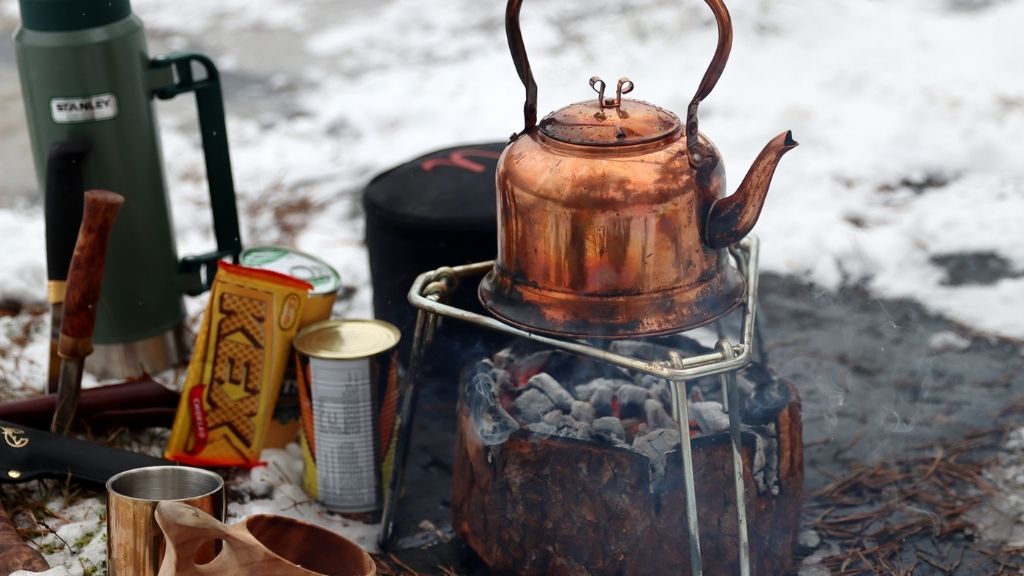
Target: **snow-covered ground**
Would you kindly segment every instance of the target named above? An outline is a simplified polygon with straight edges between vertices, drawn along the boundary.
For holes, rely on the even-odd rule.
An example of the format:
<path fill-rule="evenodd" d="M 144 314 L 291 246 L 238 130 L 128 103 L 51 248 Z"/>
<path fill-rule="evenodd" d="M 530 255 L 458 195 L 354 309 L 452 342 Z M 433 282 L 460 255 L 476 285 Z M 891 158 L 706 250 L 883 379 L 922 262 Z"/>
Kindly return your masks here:
<path fill-rule="evenodd" d="M 802 146 L 782 161 L 756 232 L 763 241 L 762 258 L 765 269 L 804 277 L 826 288 L 859 281 L 880 297 L 907 297 L 983 333 L 1024 339 L 1024 79 L 1019 58 L 1024 51 L 1024 0 L 733 0 L 731 7 L 735 28 L 734 52 L 721 82 L 701 108 L 701 127 L 725 154 L 730 181 L 736 185 L 761 147 L 776 133 L 791 128 Z M 330 261 L 357 292 L 338 314 L 354 317 L 371 314 L 368 266 L 362 240 L 359 189 L 373 174 L 431 149 L 462 142 L 500 140 L 520 128 L 523 93 L 504 43 L 502 0 L 267 1 L 135 0 L 134 9 L 146 22 L 154 49 L 195 48 L 209 53 L 236 86 L 229 95 L 228 127 L 245 244 L 287 243 Z M 696 0 L 534 0 L 523 8 L 524 36 L 539 84 L 541 113 L 593 96 L 586 82 L 595 73 L 611 81 L 627 74 L 637 85 L 632 95 L 683 114 L 715 46 L 715 28 L 708 7 Z M 212 245 L 202 160 L 189 101 L 158 104 L 178 243 L 182 254 L 202 252 Z M 40 304 L 46 299 L 42 207 L 24 179 L 0 184 L 0 299 Z M 46 317 L 25 313 L 0 320 L 0 382 L 13 386 L 37 386 L 45 379 Z M 1006 267 L 991 283 L 954 285 L 934 259 L 962 253 L 993 253 Z M 12 31 L 17 22 L 17 1 L 0 0 L 0 22 Z M 310 207 L 283 229 L 275 220 L 298 204 Z M 205 305 L 201 297 L 188 303 L 194 312 Z"/>

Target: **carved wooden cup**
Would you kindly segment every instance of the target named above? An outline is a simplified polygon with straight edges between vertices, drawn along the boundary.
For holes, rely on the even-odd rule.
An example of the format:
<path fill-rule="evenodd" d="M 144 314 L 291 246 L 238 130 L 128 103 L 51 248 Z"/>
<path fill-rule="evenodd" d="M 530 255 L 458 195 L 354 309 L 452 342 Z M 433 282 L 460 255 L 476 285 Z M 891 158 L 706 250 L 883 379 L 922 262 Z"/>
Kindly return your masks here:
<path fill-rule="evenodd" d="M 376 566 L 370 556 L 357 545 L 333 532 L 298 520 L 276 515 L 255 515 L 231 526 L 226 525 L 194 507 L 176 502 L 163 502 L 156 509 L 156 519 L 165 536 L 167 546 L 159 576 L 245 575 L 250 576 L 377 576 Z M 222 541 L 222 551 L 207 564 L 195 564 L 195 553 L 202 545 L 215 540 Z"/>

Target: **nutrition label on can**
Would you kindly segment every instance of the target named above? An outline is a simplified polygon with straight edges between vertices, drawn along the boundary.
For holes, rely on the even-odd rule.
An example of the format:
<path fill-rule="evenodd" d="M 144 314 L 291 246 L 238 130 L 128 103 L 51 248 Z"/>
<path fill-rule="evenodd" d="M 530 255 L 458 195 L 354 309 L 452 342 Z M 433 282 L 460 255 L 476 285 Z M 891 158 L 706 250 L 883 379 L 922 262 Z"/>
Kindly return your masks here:
<path fill-rule="evenodd" d="M 325 507 L 339 511 L 359 512 L 372 510 L 378 507 L 378 483 L 375 444 L 376 433 L 374 419 L 370 360 L 328 360 L 313 358 L 310 361 L 318 492 L 319 500 Z"/>

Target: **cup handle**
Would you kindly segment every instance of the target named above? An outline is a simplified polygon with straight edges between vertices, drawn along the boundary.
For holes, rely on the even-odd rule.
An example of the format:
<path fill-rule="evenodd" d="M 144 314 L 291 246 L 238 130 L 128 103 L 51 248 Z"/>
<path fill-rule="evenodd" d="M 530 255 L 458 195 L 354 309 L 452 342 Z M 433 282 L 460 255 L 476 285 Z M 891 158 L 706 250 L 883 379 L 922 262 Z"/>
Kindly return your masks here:
<path fill-rule="evenodd" d="M 155 57 L 150 66 L 162 76 L 170 73 L 172 82 L 157 87 L 152 91 L 156 97 L 165 100 L 187 92 L 195 93 L 210 196 L 217 250 L 206 254 L 183 257 L 180 263 L 180 271 L 191 278 L 184 291 L 190 295 L 198 295 L 211 287 L 218 260 L 229 257 L 236 264 L 241 250 L 241 245 L 236 200 L 229 153 L 222 93 L 218 70 L 209 57 L 198 53 L 177 53 Z M 195 66 L 204 74 L 197 79 L 193 71 Z"/>
<path fill-rule="evenodd" d="M 158 504 L 155 513 L 155 518 L 165 537 L 166 547 L 164 556 L 158 576 L 201 574 L 201 567 L 195 566 L 196 551 L 213 540 L 230 538 L 229 528 L 208 514 L 192 506 L 180 502 L 165 501 Z"/>

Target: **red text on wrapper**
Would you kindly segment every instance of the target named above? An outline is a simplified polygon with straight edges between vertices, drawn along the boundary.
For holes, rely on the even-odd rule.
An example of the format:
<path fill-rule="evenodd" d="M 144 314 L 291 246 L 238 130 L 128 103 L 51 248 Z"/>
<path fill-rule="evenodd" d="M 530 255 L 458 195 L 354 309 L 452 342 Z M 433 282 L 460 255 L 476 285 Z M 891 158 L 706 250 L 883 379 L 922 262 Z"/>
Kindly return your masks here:
<path fill-rule="evenodd" d="M 192 416 L 193 427 L 193 431 L 196 441 L 194 446 L 189 452 L 193 454 L 200 452 L 205 448 L 208 438 L 208 430 L 204 405 L 204 392 L 206 387 L 203 385 L 198 385 L 189 392 L 189 405 Z"/>

